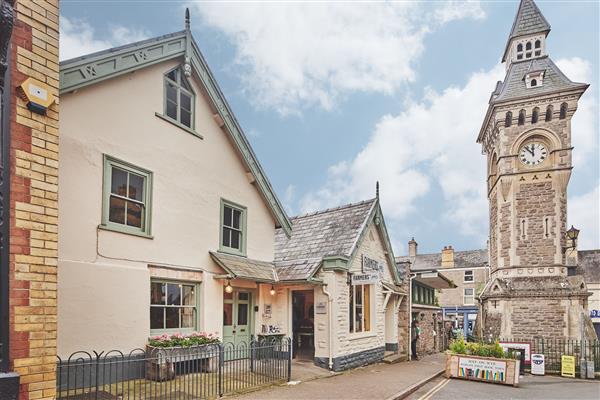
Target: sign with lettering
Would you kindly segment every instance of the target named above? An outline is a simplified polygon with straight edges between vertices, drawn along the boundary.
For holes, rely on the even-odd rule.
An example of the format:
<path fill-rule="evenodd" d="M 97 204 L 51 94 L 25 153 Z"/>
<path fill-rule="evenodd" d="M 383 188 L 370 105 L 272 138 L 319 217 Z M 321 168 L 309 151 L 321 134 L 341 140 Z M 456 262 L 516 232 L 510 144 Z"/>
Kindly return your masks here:
<path fill-rule="evenodd" d="M 573 356 L 569 356 L 563 355 L 561 358 L 561 375 L 567 377 L 575 377 L 575 357 Z"/>
<path fill-rule="evenodd" d="M 351 275 L 352 279 L 351 281 L 352 285 L 356 285 L 371 284 L 379 282 L 381 276 L 377 273 L 364 273 L 362 274 L 355 274 Z"/>
<path fill-rule="evenodd" d="M 322 301 L 323 302 L 318 302 L 316 303 L 315 312 L 317 314 L 326 314 L 327 312 L 327 307 L 326 302 Z"/>
<path fill-rule="evenodd" d="M 365 273 L 375 273 L 382 274 L 383 272 L 383 264 L 378 262 L 378 261 L 370 258 L 365 255 L 363 255 L 362 262 L 362 272 Z"/>
<path fill-rule="evenodd" d="M 485 359 L 461 357 L 459 359 L 458 372 L 458 376 L 462 378 L 488 381 L 493 382 L 505 382 L 506 378 L 506 362 L 490 359 Z"/>
<path fill-rule="evenodd" d="M 532 354 L 531 357 L 531 374 L 536 375 L 545 375 L 545 358 L 544 354 Z"/>
<path fill-rule="evenodd" d="M 590 310 L 590 317 L 593 318 L 600 318 L 600 310 L 592 309 L 594 310 Z"/>
<path fill-rule="evenodd" d="M 524 350 L 524 363 L 528 365 L 531 363 L 531 343 L 525 342 L 506 342 L 502 341 L 498 343 L 504 350 L 505 352 L 509 350 Z"/>

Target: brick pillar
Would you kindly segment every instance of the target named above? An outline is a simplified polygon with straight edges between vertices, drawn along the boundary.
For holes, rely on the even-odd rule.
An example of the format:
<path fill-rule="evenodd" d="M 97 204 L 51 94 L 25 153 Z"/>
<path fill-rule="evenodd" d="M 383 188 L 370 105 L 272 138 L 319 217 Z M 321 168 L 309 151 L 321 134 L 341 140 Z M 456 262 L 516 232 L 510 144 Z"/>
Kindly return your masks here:
<path fill-rule="evenodd" d="M 27 107 L 26 103 L 17 96 L 15 88 L 30 77 L 48 85 L 54 96 L 58 99 L 58 0 L 33 1 L 29 0 L 18 0 L 16 6 L 17 10 L 11 49 L 12 75 L 11 81 L 13 92 L 10 115 L 11 120 L 10 173 L 11 190 L 10 205 L 10 359 L 12 368 L 21 375 L 20 399 L 54 399 L 56 391 L 56 335 L 57 307 L 56 302 L 58 222 L 58 109 L 56 102 L 48 109 L 46 115 L 33 114 Z"/>

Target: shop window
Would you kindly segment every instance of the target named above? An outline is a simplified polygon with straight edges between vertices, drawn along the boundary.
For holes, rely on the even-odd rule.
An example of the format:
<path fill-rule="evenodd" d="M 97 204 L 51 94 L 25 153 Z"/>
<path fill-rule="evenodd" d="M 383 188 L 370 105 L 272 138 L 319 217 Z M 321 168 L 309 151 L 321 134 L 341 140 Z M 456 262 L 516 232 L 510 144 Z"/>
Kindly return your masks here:
<path fill-rule="evenodd" d="M 349 291 L 350 300 L 349 303 L 349 321 L 350 333 L 369 332 L 371 325 L 371 285 L 351 285 Z"/>
<path fill-rule="evenodd" d="M 221 220 L 220 243 L 220 251 L 241 255 L 245 255 L 246 243 L 246 208 L 224 200 L 221 200 Z"/>
<path fill-rule="evenodd" d="M 472 288 L 465 288 L 464 291 L 464 305 L 473 305 L 475 304 L 474 293 L 474 289 Z"/>
<path fill-rule="evenodd" d="M 124 162 L 105 156 L 104 163 L 103 208 L 101 227 L 121 232 L 146 236 L 150 236 L 150 213 L 151 183 L 152 173 Z"/>
<path fill-rule="evenodd" d="M 164 115 L 177 124 L 181 124 L 185 128 L 193 129 L 194 121 L 194 102 L 195 96 L 190 85 L 179 67 L 168 72 L 165 76 L 164 82 L 165 88 Z"/>
<path fill-rule="evenodd" d="M 197 312 L 197 285 L 188 283 L 157 281 L 151 281 L 150 324 L 151 331 L 175 331 L 179 332 L 196 330 Z"/>
<path fill-rule="evenodd" d="M 474 280 L 474 271 L 472 270 L 465 270 L 464 273 L 464 282 L 473 282 Z"/>

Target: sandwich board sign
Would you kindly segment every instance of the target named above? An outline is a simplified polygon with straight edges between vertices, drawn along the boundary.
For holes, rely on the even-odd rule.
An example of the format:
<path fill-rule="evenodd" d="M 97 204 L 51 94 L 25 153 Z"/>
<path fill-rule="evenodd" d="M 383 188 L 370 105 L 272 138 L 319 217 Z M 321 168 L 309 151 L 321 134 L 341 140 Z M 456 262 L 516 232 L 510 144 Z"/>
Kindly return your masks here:
<path fill-rule="evenodd" d="M 570 377 L 575 377 L 575 357 L 573 356 L 569 356 L 563 355 L 561 358 L 561 376 Z"/>
<path fill-rule="evenodd" d="M 545 356 L 542 354 L 532 354 L 531 357 L 531 374 L 534 375 L 545 375 Z"/>

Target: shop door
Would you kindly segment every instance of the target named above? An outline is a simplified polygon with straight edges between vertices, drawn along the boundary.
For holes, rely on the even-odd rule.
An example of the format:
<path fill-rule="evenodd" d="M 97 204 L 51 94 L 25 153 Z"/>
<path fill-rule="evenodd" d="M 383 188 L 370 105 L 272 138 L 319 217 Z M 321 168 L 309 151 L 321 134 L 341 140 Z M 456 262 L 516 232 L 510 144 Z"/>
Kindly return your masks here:
<path fill-rule="evenodd" d="M 232 343 L 237 347 L 242 343 L 248 346 L 251 339 L 251 323 L 250 319 L 251 297 L 251 293 L 247 291 L 239 291 L 235 290 L 231 293 L 224 292 L 223 332 L 223 344 Z"/>

